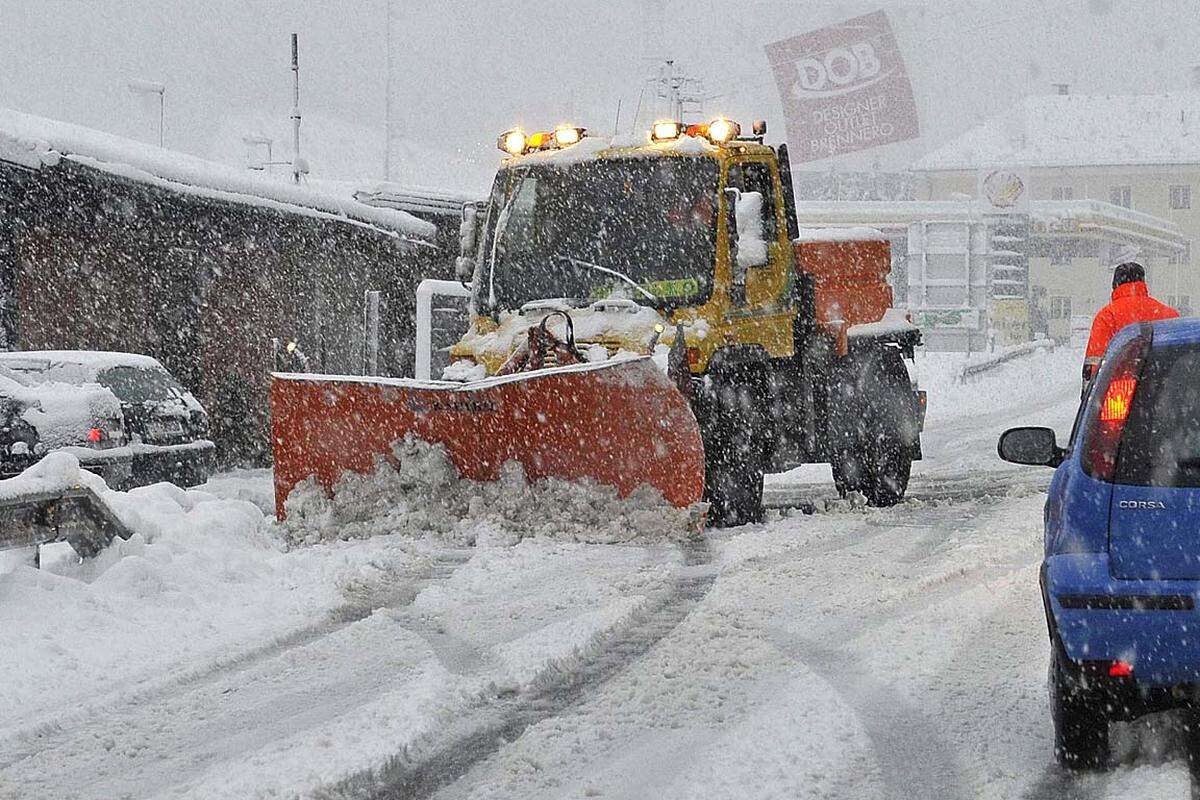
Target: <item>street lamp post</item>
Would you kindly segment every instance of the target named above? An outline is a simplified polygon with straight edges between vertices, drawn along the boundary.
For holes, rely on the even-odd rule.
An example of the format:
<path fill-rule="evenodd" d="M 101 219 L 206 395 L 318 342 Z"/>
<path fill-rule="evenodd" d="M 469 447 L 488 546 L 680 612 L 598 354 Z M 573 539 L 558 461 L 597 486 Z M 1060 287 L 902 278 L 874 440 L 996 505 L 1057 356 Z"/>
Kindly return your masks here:
<path fill-rule="evenodd" d="M 150 95 L 154 94 L 158 95 L 160 109 L 158 129 L 159 146 L 163 148 L 164 140 L 163 134 L 164 124 L 164 106 L 165 86 L 160 83 L 134 79 L 128 82 L 128 87 L 130 91 L 136 94 Z"/>

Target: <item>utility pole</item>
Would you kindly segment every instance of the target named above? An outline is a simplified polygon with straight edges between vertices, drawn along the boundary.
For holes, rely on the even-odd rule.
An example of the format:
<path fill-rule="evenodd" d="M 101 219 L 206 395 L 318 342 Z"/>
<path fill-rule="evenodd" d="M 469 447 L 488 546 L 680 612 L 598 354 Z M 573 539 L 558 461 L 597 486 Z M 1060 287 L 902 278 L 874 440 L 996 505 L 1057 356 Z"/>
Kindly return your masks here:
<path fill-rule="evenodd" d="M 392 0 L 385 0 L 385 33 L 386 49 L 385 102 L 384 173 L 385 180 L 391 181 L 392 177 L 391 151 L 393 116 L 393 76 L 394 70 L 392 32 L 393 17 L 392 10 Z"/>
<path fill-rule="evenodd" d="M 301 174 L 307 170 L 300 154 L 300 131 L 301 117 L 299 103 L 298 37 L 296 33 L 291 33 L 292 70 L 293 74 L 293 105 L 291 117 L 293 125 L 293 134 L 294 156 L 292 161 L 294 181 L 299 184 Z"/>

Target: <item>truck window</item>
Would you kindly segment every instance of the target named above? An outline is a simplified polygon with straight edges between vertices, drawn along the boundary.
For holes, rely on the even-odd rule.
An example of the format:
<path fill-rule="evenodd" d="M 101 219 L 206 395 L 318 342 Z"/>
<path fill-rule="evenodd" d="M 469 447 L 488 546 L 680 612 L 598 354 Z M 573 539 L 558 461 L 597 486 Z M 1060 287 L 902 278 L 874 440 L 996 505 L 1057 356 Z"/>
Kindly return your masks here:
<path fill-rule="evenodd" d="M 1122 436 L 1115 477 L 1117 483 L 1155 487 L 1200 487 L 1200 394 L 1195 390 L 1200 384 L 1200 346 L 1175 346 L 1151 349 L 1139 380 L 1127 423 Z"/>

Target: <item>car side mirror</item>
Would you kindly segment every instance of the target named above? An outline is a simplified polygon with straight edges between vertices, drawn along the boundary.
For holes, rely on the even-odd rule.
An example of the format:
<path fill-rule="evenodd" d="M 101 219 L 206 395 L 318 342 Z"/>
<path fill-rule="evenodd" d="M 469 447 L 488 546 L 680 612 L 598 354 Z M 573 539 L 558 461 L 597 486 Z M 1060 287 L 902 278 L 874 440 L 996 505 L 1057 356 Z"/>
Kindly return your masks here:
<path fill-rule="evenodd" d="M 747 270 L 739 258 L 739 235 L 737 215 L 737 210 L 742 194 L 739 189 L 727 186 L 724 190 L 725 206 L 725 224 L 728 243 L 729 256 L 732 279 L 730 290 L 732 302 L 736 305 L 746 305 L 746 276 Z"/>
<path fill-rule="evenodd" d="M 1007 430 L 1001 436 L 998 443 L 998 453 L 1001 459 L 1013 463 L 1027 465 L 1057 467 L 1065 460 L 1067 451 L 1057 445 L 1055 433 L 1052 429 L 1041 427 L 1020 427 Z"/>

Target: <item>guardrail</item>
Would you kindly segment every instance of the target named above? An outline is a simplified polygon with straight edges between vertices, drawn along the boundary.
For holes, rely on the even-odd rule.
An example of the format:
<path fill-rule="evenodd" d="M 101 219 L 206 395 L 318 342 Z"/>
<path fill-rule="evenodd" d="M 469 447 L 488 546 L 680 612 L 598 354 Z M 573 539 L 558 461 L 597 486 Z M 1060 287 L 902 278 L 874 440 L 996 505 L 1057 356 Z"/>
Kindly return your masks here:
<path fill-rule="evenodd" d="M 1011 346 L 992 354 L 970 361 L 961 368 L 957 377 L 957 383 L 964 383 L 975 377 L 990 371 L 1004 364 L 1019 358 L 1025 357 L 1041 351 L 1053 351 L 1055 344 L 1053 340 L 1047 339 L 1040 339 L 1032 342 Z"/>
<path fill-rule="evenodd" d="M 76 487 L 71 489 L 28 493 L 0 500 L 0 550 L 35 547 L 39 545 L 67 540 L 81 557 L 93 557 L 117 537 L 128 539 L 131 533 L 104 502 L 88 487 Z"/>

